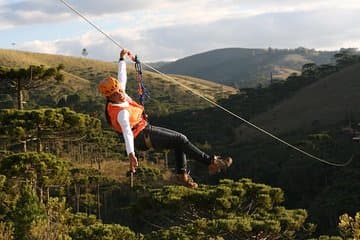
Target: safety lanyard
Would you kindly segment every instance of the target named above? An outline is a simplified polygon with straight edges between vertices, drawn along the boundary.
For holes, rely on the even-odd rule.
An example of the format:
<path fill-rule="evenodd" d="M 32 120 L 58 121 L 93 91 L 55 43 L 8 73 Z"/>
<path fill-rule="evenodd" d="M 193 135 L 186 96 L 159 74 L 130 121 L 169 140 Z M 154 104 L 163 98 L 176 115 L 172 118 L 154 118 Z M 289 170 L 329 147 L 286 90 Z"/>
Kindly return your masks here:
<path fill-rule="evenodd" d="M 148 90 L 145 87 L 143 83 L 142 74 L 142 68 L 141 63 L 139 59 L 136 54 L 134 61 L 135 63 L 136 79 L 138 83 L 138 92 L 139 100 L 140 104 L 144 106 L 144 102 L 149 98 L 150 98 L 150 94 Z"/>

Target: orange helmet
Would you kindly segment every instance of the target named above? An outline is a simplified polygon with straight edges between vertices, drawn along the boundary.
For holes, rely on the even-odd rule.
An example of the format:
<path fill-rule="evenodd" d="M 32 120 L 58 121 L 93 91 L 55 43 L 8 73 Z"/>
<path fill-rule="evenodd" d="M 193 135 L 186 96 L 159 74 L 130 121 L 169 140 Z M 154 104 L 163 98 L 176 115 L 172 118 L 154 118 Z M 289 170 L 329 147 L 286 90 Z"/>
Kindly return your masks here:
<path fill-rule="evenodd" d="M 110 76 L 108 76 L 99 83 L 98 88 L 101 94 L 106 97 L 110 96 L 112 94 L 116 91 L 120 89 L 120 85 L 118 80 L 117 79 Z"/>

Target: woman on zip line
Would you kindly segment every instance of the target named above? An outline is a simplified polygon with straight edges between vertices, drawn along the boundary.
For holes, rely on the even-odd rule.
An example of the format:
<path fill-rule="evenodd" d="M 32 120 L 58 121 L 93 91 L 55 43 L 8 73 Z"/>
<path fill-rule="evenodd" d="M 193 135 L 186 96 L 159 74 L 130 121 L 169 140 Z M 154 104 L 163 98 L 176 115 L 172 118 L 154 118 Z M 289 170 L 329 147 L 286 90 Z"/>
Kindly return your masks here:
<path fill-rule="evenodd" d="M 126 65 L 124 58 L 128 55 L 128 51 L 124 49 L 120 53 L 120 57 L 118 67 L 118 74 L 117 79 L 109 76 L 104 79 L 99 83 L 98 88 L 100 92 L 107 100 L 105 109 L 105 113 L 107 121 L 117 132 L 122 133 L 125 142 L 126 150 L 130 163 L 130 169 L 133 173 L 138 165 L 138 161 L 135 152 L 135 148 L 138 150 L 147 150 L 152 148 L 158 150 L 171 149 L 175 151 L 176 169 L 176 179 L 182 184 L 187 187 L 193 188 L 197 188 L 198 184 L 192 179 L 187 170 L 187 162 L 186 157 L 193 159 L 208 165 L 209 174 L 214 174 L 226 169 L 232 164 L 232 157 L 211 156 L 200 150 L 188 140 L 186 136 L 176 131 L 151 125 L 147 121 L 143 106 L 137 103 L 126 94 L 126 88 L 127 78 Z"/>

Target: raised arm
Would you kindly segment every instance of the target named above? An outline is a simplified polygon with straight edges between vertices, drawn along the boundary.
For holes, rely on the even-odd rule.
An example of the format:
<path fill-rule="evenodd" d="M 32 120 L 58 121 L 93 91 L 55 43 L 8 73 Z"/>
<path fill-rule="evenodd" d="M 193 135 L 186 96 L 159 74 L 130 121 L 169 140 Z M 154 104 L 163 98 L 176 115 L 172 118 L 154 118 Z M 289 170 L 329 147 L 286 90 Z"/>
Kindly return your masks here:
<path fill-rule="evenodd" d="M 126 92 L 127 76 L 126 66 L 125 57 L 127 55 L 128 51 L 124 49 L 120 52 L 120 57 L 118 65 L 118 75 L 117 79 L 119 80 L 121 89 L 123 89 L 125 93 Z"/>

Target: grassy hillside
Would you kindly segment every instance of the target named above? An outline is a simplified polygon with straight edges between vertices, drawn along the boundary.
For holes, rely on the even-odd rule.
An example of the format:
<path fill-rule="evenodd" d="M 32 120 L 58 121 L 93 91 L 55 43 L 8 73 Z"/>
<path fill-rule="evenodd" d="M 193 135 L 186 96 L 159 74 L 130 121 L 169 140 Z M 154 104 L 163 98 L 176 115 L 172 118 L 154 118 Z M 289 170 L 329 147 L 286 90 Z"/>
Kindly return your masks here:
<path fill-rule="evenodd" d="M 284 79 L 294 72 L 299 72 L 305 63 L 314 62 L 317 64 L 329 63 L 335 52 L 323 52 L 301 48 L 295 49 L 254 49 L 228 48 L 226 49 L 220 49 L 194 55 L 175 61 L 175 62 L 163 65 L 160 69 L 166 73 L 181 74 L 193 76 L 232 86 L 241 87 L 253 87 L 259 84 L 266 85 L 270 83 L 271 73 L 273 78 Z"/>
<path fill-rule="evenodd" d="M 75 57 L 56 55 L 35 53 L 0 49 L 0 65 L 10 67 L 27 67 L 30 65 L 43 65 L 53 67 L 62 64 L 65 66 L 64 71 L 65 81 L 61 84 L 50 88 L 46 91 L 30 93 L 30 97 L 28 106 L 31 107 L 44 104 L 37 102 L 37 99 L 52 98 L 49 104 L 55 105 L 63 96 L 74 95 L 78 95 L 83 104 L 97 102 L 94 111 L 100 111 L 100 106 L 103 100 L 97 91 L 97 83 L 107 75 L 117 76 L 117 64 L 114 62 L 106 62 L 90 59 Z M 160 114 L 166 114 L 190 108 L 201 108 L 209 106 L 206 102 L 202 101 L 197 97 L 181 88 L 176 84 L 158 74 L 152 72 L 144 71 L 143 77 L 144 83 L 151 93 L 151 100 L 147 103 L 149 113 Z M 175 79 L 197 91 L 213 99 L 224 98 L 237 92 L 236 89 L 193 78 L 189 78 L 182 76 L 176 76 Z M 132 96 L 136 97 L 136 88 L 135 74 L 133 65 L 128 63 L 128 93 Z M 84 107 L 78 105 L 76 110 L 84 111 Z M 118 56 L 114 53 L 114 60 Z"/>
<path fill-rule="evenodd" d="M 289 99 L 283 102 L 272 109 L 250 120 L 257 125 L 276 134 L 282 135 L 297 131 L 308 131 L 321 126 L 329 126 L 351 118 L 354 119 L 360 119 L 360 82 L 357 80 L 360 73 L 360 64 L 356 64 L 316 82 L 300 90 Z M 237 129 L 237 141 L 247 141 L 253 137 L 264 137 L 264 135 L 254 131 L 246 126 L 242 126 Z"/>
<path fill-rule="evenodd" d="M 229 95 L 236 94 L 239 92 L 237 89 L 221 84 L 197 78 L 183 75 L 171 75 L 176 81 L 187 86 L 189 86 L 193 89 L 198 93 L 203 95 L 208 98 L 212 100 L 215 100 L 221 98 L 225 98 Z"/>

